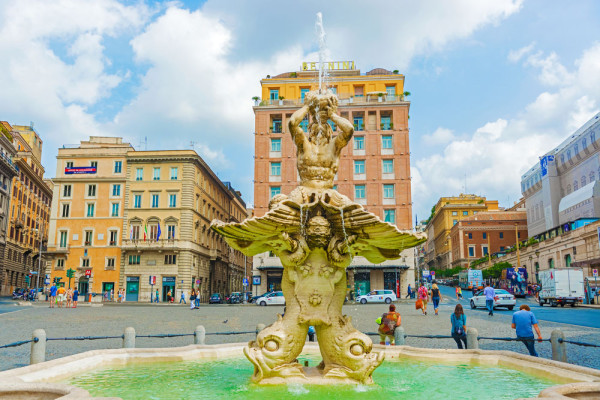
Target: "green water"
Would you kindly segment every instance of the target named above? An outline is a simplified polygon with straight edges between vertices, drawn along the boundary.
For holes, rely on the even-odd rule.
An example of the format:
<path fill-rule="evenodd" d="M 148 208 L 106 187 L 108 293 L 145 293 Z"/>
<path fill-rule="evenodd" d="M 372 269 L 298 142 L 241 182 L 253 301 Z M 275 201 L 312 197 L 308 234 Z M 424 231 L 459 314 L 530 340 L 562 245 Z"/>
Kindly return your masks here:
<path fill-rule="evenodd" d="M 551 381 L 528 375 L 522 372 L 499 367 L 487 367 L 467 365 L 446 365 L 408 360 L 397 362 L 384 362 L 373 374 L 375 385 L 314 386 L 297 384 L 277 386 L 258 386 L 249 382 L 254 367 L 245 359 L 237 358 L 217 361 L 170 362 L 147 364 L 135 364 L 122 368 L 105 369 L 75 377 L 66 382 L 89 391 L 94 396 L 116 396 L 126 399 L 195 399 L 258 399 L 262 400 L 277 399 L 341 399 L 345 400 L 360 399 L 511 399 L 522 397 L 535 397 L 543 389 L 557 384 Z M 300 362 L 308 359 L 312 367 L 320 361 L 313 356 L 299 357 Z"/>

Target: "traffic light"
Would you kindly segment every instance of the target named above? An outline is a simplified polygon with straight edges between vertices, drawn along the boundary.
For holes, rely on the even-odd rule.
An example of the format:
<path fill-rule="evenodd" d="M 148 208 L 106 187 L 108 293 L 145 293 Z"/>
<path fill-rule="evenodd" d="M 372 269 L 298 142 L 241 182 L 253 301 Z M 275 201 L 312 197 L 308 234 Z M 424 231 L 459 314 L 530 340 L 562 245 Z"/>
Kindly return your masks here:
<path fill-rule="evenodd" d="M 69 268 L 66 272 L 66 276 L 69 278 L 73 278 L 74 276 L 75 270 Z"/>
<path fill-rule="evenodd" d="M 62 277 L 55 277 L 54 279 L 54 283 L 57 284 L 62 280 Z"/>
<path fill-rule="evenodd" d="M 29 284 L 30 282 L 30 275 L 25 275 L 25 280 L 26 284 Z"/>

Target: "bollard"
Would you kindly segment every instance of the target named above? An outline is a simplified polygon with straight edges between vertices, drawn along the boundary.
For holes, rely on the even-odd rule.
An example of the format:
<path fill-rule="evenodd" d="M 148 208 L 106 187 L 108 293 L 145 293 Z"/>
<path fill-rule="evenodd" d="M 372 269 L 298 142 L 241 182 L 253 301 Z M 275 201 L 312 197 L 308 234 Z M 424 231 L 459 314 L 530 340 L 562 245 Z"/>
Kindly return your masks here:
<path fill-rule="evenodd" d="M 566 347 L 566 343 L 559 341 L 559 339 L 564 340 L 565 338 L 564 333 L 559 329 L 555 329 L 551 332 L 551 336 L 552 358 L 553 360 L 558 361 L 567 362 Z"/>
<path fill-rule="evenodd" d="M 265 324 L 259 323 L 261 324 L 257 324 L 256 329 L 256 333 L 257 335 L 266 327 Z"/>
<path fill-rule="evenodd" d="M 478 349 L 478 333 L 477 329 L 468 326 L 467 331 L 467 349 Z"/>
<path fill-rule="evenodd" d="M 202 325 L 198 325 L 195 330 L 194 333 L 194 344 L 200 345 L 204 345 L 205 343 L 205 338 L 206 334 L 205 329 Z"/>
<path fill-rule="evenodd" d="M 135 329 L 132 327 L 127 327 L 125 330 L 123 337 L 123 348 L 135 348 L 135 342 L 136 336 Z"/>
<path fill-rule="evenodd" d="M 45 330 L 41 329 L 37 329 L 33 331 L 32 338 L 30 358 L 30 364 L 40 363 L 45 361 L 46 341 L 46 334 Z"/>
<path fill-rule="evenodd" d="M 399 326 L 395 328 L 394 333 L 395 344 L 400 346 L 401 345 L 405 345 L 405 332 L 403 326 Z"/>

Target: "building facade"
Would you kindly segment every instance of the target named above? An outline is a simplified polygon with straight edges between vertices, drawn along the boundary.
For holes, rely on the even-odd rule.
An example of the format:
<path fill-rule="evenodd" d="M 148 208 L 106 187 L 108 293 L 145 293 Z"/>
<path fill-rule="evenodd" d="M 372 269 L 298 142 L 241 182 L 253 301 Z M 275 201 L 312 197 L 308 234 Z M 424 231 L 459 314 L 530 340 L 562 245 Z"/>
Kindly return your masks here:
<path fill-rule="evenodd" d="M 5 268 L 6 245 L 9 229 L 9 221 L 10 207 L 12 183 L 13 179 L 19 172 L 16 166 L 13 162 L 13 157 L 17 154 L 13 146 L 12 127 L 6 122 L 2 121 L 0 124 L 0 295 L 10 294 L 10 284 L 9 275 Z"/>
<path fill-rule="evenodd" d="M 50 205 L 52 194 L 50 189 L 43 180 L 44 169 L 41 164 L 42 146 L 42 141 L 36 131 L 30 126 L 11 125 L 3 123 L 4 128 L 9 130 L 15 152 L 12 162 L 18 172 L 12 179 L 11 197 L 8 221 L 8 235 L 5 246 L 3 262 L 4 266 L 3 281 L 3 294 L 8 294 L 17 287 L 41 286 L 42 282 L 38 278 L 42 274 L 45 262 L 41 259 L 47 240 Z"/>
<path fill-rule="evenodd" d="M 527 227 L 526 210 L 517 211 L 498 211 L 480 212 L 460 220 L 451 228 L 450 239 L 452 246 L 452 267 L 468 268 L 472 262 L 486 256 L 491 253 L 498 255 L 507 252 L 510 247 L 515 246 L 517 242 L 527 239 Z"/>
<path fill-rule="evenodd" d="M 328 88 L 337 94 L 339 101 L 338 112 L 340 116 L 352 122 L 354 126 L 354 136 L 350 143 L 341 152 L 338 172 L 334 181 L 334 188 L 382 219 L 404 229 L 412 229 L 412 213 L 409 136 L 408 121 L 410 103 L 404 99 L 404 76 L 379 68 L 363 74 L 351 62 L 343 63 L 327 63 L 329 69 Z M 255 98 L 255 155 L 254 210 L 256 217 L 267 213 L 269 200 L 278 193 L 289 194 L 299 183 L 296 162 L 296 149 L 288 130 L 288 121 L 293 113 L 303 105 L 304 96 L 318 85 L 317 73 L 308 62 L 301 71 L 289 72 L 261 80 L 262 99 Z M 373 289 L 395 289 L 397 280 L 404 294 L 408 283 L 414 283 L 414 254 L 411 248 L 400 259 L 387 261 L 375 266 L 362 257 L 356 257 L 348 269 L 348 291 L 356 293 L 365 293 Z M 266 253 L 255 257 L 253 282 L 258 286 L 254 289 L 257 294 L 270 290 L 279 290 L 283 270 L 278 258 Z M 308 125 L 307 119 L 301 125 L 306 133 Z M 336 127 L 332 126 L 335 135 Z"/>
<path fill-rule="evenodd" d="M 121 263 L 121 245 L 123 224 L 127 155 L 134 148 L 128 143 L 123 143 L 121 138 L 107 137 L 90 137 L 89 141 L 81 141 L 80 145 L 58 148 L 56 176 L 53 180 L 53 198 L 51 212 L 48 251 L 50 256 L 51 279 L 59 278 L 60 284 L 77 288 L 83 297 L 88 293 L 104 293 L 116 289 L 119 279 L 119 270 Z M 74 277 L 69 279 L 66 272 L 70 269 L 75 271 Z"/>
<path fill-rule="evenodd" d="M 166 301 L 169 292 L 178 298 L 182 290 L 189 294 L 192 288 L 199 291 L 202 301 L 207 301 L 211 293 L 227 294 L 236 291 L 242 291 L 243 271 L 251 271 L 251 260 L 228 246 L 222 237 L 209 228 L 213 219 L 231 222 L 240 222 L 247 217 L 246 206 L 241 197 L 230 185 L 222 182 L 194 150 L 165 150 L 161 151 L 132 151 L 127 154 L 127 169 L 122 236 L 122 251 L 119 286 L 126 289 L 126 301 L 150 301 L 158 290 L 159 301 Z"/>
<path fill-rule="evenodd" d="M 430 270 L 446 269 L 451 268 L 453 257 L 452 255 L 453 243 L 451 235 L 451 228 L 463 219 L 476 215 L 481 212 L 498 210 L 498 201 L 494 200 L 488 200 L 484 197 L 471 194 L 460 194 L 459 196 L 453 197 L 443 197 L 439 199 L 432 211 L 432 215 L 427 224 L 426 231 L 428 234 L 428 239 L 426 243 L 426 249 L 425 262 Z"/>
<path fill-rule="evenodd" d="M 521 190 L 526 202 L 529 235 L 536 236 L 565 224 L 583 218 L 600 218 L 600 185 L 598 181 L 600 177 L 600 112 L 578 129 L 557 147 L 544 154 L 534 166 L 521 177 Z"/>

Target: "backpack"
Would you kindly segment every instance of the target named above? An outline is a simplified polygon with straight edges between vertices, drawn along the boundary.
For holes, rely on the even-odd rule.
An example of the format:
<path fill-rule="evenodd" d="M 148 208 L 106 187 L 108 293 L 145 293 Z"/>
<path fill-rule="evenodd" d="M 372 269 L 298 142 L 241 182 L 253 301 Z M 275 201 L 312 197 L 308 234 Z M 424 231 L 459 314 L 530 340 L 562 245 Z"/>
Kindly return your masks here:
<path fill-rule="evenodd" d="M 396 326 L 398 320 L 399 314 L 395 312 L 391 312 L 387 313 L 384 313 L 381 318 L 382 319 L 379 331 L 384 334 L 391 335 L 394 333 Z"/>

